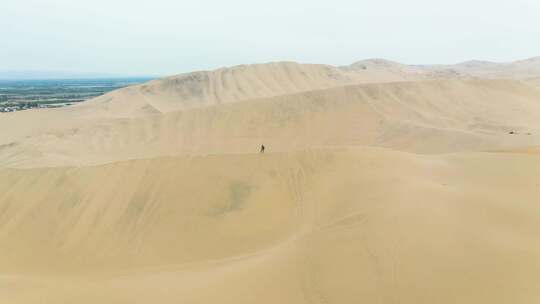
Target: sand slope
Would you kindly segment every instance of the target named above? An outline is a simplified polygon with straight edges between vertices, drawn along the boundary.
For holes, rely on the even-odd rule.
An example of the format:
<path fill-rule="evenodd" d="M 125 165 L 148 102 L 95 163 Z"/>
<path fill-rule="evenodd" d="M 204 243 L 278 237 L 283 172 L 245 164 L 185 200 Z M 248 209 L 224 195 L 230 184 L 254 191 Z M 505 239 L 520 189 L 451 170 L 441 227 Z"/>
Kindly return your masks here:
<path fill-rule="evenodd" d="M 0 303 L 312 303 L 534 303 L 540 301 L 540 208 L 537 203 L 540 191 L 540 89 L 535 59 L 506 64 L 473 61 L 453 66 L 409 66 L 380 59 L 366 60 L 344 67 L 279 63 L 244 66 L 178 75 L 112 92 L 88 102 L 67 108 L 26 111 L 0 115 L 0 152 Z M 257 152 L 262 143 L 267 147 L 265 155 Z"/>
<path fill-rule="evenodd" d="M 3 256 L 0 266 L 4 269 L 2 301 L 13 303 L 60 303 L 74 301 L 78 303 L 142 303 L 152 301 L 163 303 L 253 303 L 357 303 L 361 301 L 387 303 L 448 303 L 463 302 L 486 303 L 527 303 L 539 299 L 540 248 L 535 240 L 540 226 L 540 210 L 536 203 L 539 193 L 540 155 L 493 153 L 460 154 L 445 156 L 421 156 L 371 148 L 320 150 L 290 153 L 235 155 L 139 160 L 95 167 L 18 170 L 1 170 L 1 240 Z"/>
<path fill-rule="evenodd" d="M 59 131 L 69 128 L 78 128 L 107 119 L 143 117 L 163 113 L 199 107 L 258 99 L 354 84 L 415 80 L 419 80 L 416 76 L 405 73 L 396 73 L 384 65 L 368 70 L 354 70 L 325 65 L 301 64 L 290 62 L 273 63 L 239 66 L 211 71 L 200 71 L 173 76 L 117 90 L 91 100 L 68 107 L 54 109 L 34 110 L 12 113 L 1 113 L 0 118 L 0 128 L 10 131 L 0 133 L 0 145 L 9 144 L 21 138 L 47 132 Z"/>
<path fill-rule="evenodd" d="M 472 61 L 454 65 L 406 65 L 382 59 L 374 59 L 359 61 L 348 66 L 338 67 L 316 64 L 302 64 L 291 62 L 279 62 L 264 64 L 244 65 L 210 71 L 201 71 L 177 75 L 118 90 L 84 103 L 65 108 L 27 111 L 0 115 L 0 127 L 10 131 L 0 133 L 0 144 L 6 144 L 14 141 L 18 138 L 43 132 L 59 130 L 69 127 L 75 127 L 85 123 L 93 123 L 103 119 L 140 117 L 204 106 L 260 99 L 303 92 L 358 84 L 404 82 L 438 80 L 502 79 L 511 80 L 531 80 L 530 84 L 537 84 L 540 77 L 540 60 L 535 58 L 509 63 L 489 63 L 478 61 Z"/>
<path fill-rule="evenodd" d="M 447 80 L 435 81 L 353 85 L 243 101 L 224 105 L 218 105 L 135 118 L 111 118 L 43 133 L 37 136 L 27 136 L 0 147 L 0 164 L 12 167 L 22 167 L 76 165 L 93 165 L 128 159 L 190 154 L 253 153 L 263 142 L 273 151 L 290 151 L 320 147 L 336 147 L 365 145 L 378 146 L 419 153 L 432 153 L 505 149 L 526 146 L 540 145 L 540 89 L 520 81 L 506 80 Z"/>

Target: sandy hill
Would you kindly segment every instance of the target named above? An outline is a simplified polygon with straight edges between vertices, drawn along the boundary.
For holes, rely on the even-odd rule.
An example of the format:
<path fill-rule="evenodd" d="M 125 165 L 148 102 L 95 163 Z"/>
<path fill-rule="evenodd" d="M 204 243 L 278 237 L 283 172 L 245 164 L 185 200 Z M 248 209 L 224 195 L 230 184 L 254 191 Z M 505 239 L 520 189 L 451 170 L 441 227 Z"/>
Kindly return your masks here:
<path fill-rule="evenodd" d="M 145 84 L 133 86 L 115 91 L 81 104 L 65 108 L 11 113 L 7 115 L 0 115 L 0 127 L 10 129 L 10 132 L 1 132 L 0 137 L 0 144 L 9 144 L 19 138 L 54 130 L 62 130 L 68 127 L 79 127 L 80 125 L 106 119 L 141 117 L 193 108 L 258 99 L 354 84 L 404 81 L 416 78 L 407 74 L 381 68 L 366 70 L 356 70 L 325 65 L 301 64 L 290 62 L 248 65 L 182 74 L 152 81 Z M 18 128 L 10 128 L 16 124 Z M 37 121 L 42 123 L 30 123 Z"/>
<path fill-rule="evenodd" d="M 515 61 L 516 62 L 499 63 L 486 61 L 474 60 L 464 62 L 453 65 L 431 65 L 417 66 L 417 68 L 434 77 L 441 76 L 449 76 L 454 75 L 454 77 L 463 78 L 476 78 L 499 79 L 521 79 L 523 80 L 540 76 L 540 57 L 535 57 L 530 59 Z"/>
<path fill-rule="evenodd" d="M 505 149 L 515 147 L 540 145 L 540 89 L 525 82 L 509 80 L 446 80 L 442 81 L 410 82 L 352 85 L 242 101 L 194 108 L 162 114 L 130 118 L 108 118 L 92 123 L 79 120 L 77 125 L 49 131 L 32 136 L 26 135 L 0 147 L 0 164 L 11 167 L 42 167 L 72 165 L 94 165 L 130 159 L 165 156 L 235 153 L 254 153 L 262 142 L 276 153 L 314 148 L 357 146 L 377 146 L 418 153 L 432 153 Z"/>
<path fill-rule="evenodd" d="M 540 301 L 540 247 L 535 240 L 540 232 L 540 209 L 537 202 L 540 191 L 540 84 L 536 58 L 508 64 L 473 61 L 451 66 L 411 66 L 373 58 L 344 67 L 283 62 L 234 67 L 178 75 L 123 89 L 71 107 L 0 114 L 0 151 L 0 303 L 16 303 L 376 303 L 534 303 Z M 261 143 L 267 146 L 266 154 L 257 153 Z"/>
<path fill-rule="evenodd" d="M 483 153 L 428 157 L 368 148 L 339 150 L 316 150 L 301 152 L 139 160 L 95 167 L 20 170 L 4 169 L 0 171 L 2 210 L 2 257 L 0 264 L 4 272 L 0 282 L 5 288 L 1 296 L 6 303 L 119 303 L 156 301 L 160 303 L 344 303 L 388 301 L 407 303 L 449 303 L 462 302 L 489 303 L 525 302 L 538 300 L 538 259 L 540 248 L 535 241 L 540 221 L 537 210 L 539 155 Z"/>
<path fill-rule="evenodd" d="M 362 63 L 358 63 L 345 67 L 338 67 L 316 64 L 302 64 L 291 62 L 280 62 L 264 64 L 244 65 L 210 71 L 202 71 L 177 75 L 157 80 L 141 85 L 132 87 L 103 96 L 83 105 L 83 107 L 99 108 L 123 116 L 141 115 L 146 113 L 167 112 L 189 108 L 243 101 L 335 87 L 354 84 L 371 83 L 381 83 L 416 80 L 422 80 L 424 76 L 402 65 L 381 60 L 367 60 Z"/>

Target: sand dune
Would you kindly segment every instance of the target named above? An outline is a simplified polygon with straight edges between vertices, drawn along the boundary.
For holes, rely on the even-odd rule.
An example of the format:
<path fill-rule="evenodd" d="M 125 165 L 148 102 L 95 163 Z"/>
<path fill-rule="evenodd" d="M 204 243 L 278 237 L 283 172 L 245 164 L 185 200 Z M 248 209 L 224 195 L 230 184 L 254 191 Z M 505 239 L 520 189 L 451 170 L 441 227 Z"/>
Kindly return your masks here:
<path fill-rule="evenodd" d="M 472 61 L 452 66 L 410 66 L 375 58 L 343 67 L 278 63 L 243 66 L 178 75 L 115 91 L 76 106 L 57 109 L 35 110 L 0 115 L 0 144 L 0 303 L 427 303 L 534 303 L 540 301 L 540 246 L 536 240 L 540 230 L 540 208 L 537 203 L 540 192 L 540 91 L 537 59 L 506 64 Z M 267 147 L 265 155 L 257 152 L 262 143 Z"/>
<path fill-rule="evenodd" d="M 430 157 L 370 148 L 281 153 L 139 160 L 95 167 L 20 170 L 7 168 L 0 172 L 2 215 L 1 219 L 3 256 L 0 264 L 6 274 L 5 283 L 32 288 L 30 283 L 45 287 L 31 289 L 31 295 L 17 288 L 2 295 L 3 301 L 52 303 L 75 301 L 79 303 L 115 303 L 157 301 L 161 303 L 249 303 L 255 301 L 263 303 L 344 303 L 398 301 L 402 303 L 446 303 L 465 302 L 488 303 L 526 302 L 538 300 L 539 247 L 535 241 L 540 221 L 536 199 L 540 190 L 536 181 L 540 170 L 540 155 L 493 154 L 483 153 Z"/>
<path fill-rule="evenodd" d="M 463 78 L 472 78 L 470 77 L 489 79 L 525 79 L 537 77 L 540 75 L 540 57 L 535 57 L 529 59 L 512 62 L 502 63 L 474 60 L 468 61 L 454 65 L 431 65 L 419 66 L 418 68 L 427 73 L 431 73 L 434 75 L 452 75 Z"/>
<path fill-rule="evenodd" d="M 0 116 L 0 127 L 21 124 L 14 130 L 0 134 L 0 144 L 11 140 L 13 136 L 32 134 L 43 130 L 60 129 L 67 124 L 82 121 L 91 121 L 107 118 L 131 118 L 187 109 L 197 107 L 265 98 L 302 92 L 344 86 L 371 83 L 384 83 L 414 81 L 487 78 L 494 79 L 527 80 L 540 78 L 540 60 L 535 58 L 509 63 L 489 63 L 474 61 L 453 65 L 408 65 L 381 59 L 374 59 L 359 61 L 348 66 L 339 67 L 317 64 L 302 64 L 291 62 L 281 62 L 238 66 L 210 71 L 203 71 L 181 74 L 118 90 L 84 103 L 64 108 L 4 114 Z M 27 120 L 44 122 L 40 124 L 19 123 Z"/>
<path fill-rule="evenodd" d="M 325 65 L 301 64 L 290 62 L 273 63 L 239 66 L 211 71 L 201 71 L 173 76 L 118 90 L 73 106 L 55 109 L 25 111 L 0 115 L 0 128 L 11 130 L 0 134 L 0 145 L 12 143 L 18 139 L 42 133 L 79 127 L 106 119 L 141 117 L 205 106 L 259 99 L 302 92 L 362 83 L 373 83 L 414 80 L 419 78 L 403 73 L 399 74 L 383 66 L 367 70 L 354 70 Z"/>
<path fill-rule="evenodd" d="M 99 108 L 124 116 L 135 116 L 158 112 L 167 112 L 202 106 L 221 104 L 271 97 L 307 91 L 316 90 L 354 84 L 371 83 L 380 83 L 419 80 L 426 79 L 424 75 L 411 69 L 403 68 L 400 64 L 377 60 L 364 61 L 363 67 L 359 69 L 358 64 L 340 68 L 328 65 L 312 64 L 300 64 L 292 62 L 280 62 L 264 64 L 246 65 L 224 68 L 212 71 L 201 71 L 173 76 L 157 80 L 138 86 L 128 88 L 105 96 L 83 105 L 84 107 Z"/>
<path fill-rule="evenodd" d="M 129 159 L 164 156 L 256 152 L 259 145 L 264 142 L 274 153 L 314 148 L 354 146 L 364 145 L 385 147 L 417 153 L 434 153 L 506 149 L 516 147 L 540 145 L 540 90 L 520 81 L 504 80 L 474 80 L 464 81 L 450 80 L 444 81 L 410 82 L 355 85 L 243 101 L 225 105 L 217 105 L 134 118 L 107 118 L 95 123 L 46 132 L 37 136 L 27 136 L 0 148 L 0 164 L 12 167 L 42 167 L 72 165 L 93 165 Z"/>

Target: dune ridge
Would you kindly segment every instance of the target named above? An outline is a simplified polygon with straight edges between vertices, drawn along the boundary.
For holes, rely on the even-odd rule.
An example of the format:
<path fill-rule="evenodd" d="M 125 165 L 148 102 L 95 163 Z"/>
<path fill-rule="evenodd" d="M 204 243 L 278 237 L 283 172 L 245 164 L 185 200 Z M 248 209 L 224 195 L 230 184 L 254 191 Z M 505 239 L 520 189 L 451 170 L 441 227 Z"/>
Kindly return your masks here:
<path fill-rule="evenodd" d="M 418 153 L 440 153 L 502 149 L 540 144 L 540 103 L 540 90 L 521 81 L 509 80 L 439 80 L 431 81 L 352 85 L 243 101 L 229 104 L 208 106 L 134 118 L 109 118 L 93 124 L 74 127 L 24 138 L 0 149 L 0 164 L 13 167 L 40 167 L 70 165 L 92 165 L 128 159 L 165 156 L 254 152 L 261 143 L 265 143 L 274 151 L 291 151 L 316 147 L 377 146 Z"/>

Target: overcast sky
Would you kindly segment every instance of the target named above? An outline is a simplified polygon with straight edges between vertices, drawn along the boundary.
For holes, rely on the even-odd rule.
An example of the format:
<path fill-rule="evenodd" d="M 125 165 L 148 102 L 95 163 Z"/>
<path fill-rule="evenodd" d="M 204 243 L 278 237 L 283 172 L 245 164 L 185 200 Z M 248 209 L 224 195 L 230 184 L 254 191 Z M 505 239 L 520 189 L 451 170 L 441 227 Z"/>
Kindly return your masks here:
<path fill-rule="evenodd" d="M 136 75 L 162 75 L 248 63 L 288 60 L 339 65 L 348 64 L 361 59 L 377 57 L 408 63 L 454 63 L 471 59 L 506 61 L 540 56 L 540 0 L 534 0 L 333 0 L 329 1 L 313 0 L 153 0 L 149 1 L 117 0 L 0 0 L 0 70 L 43 70 L 97 72 Z"/>

